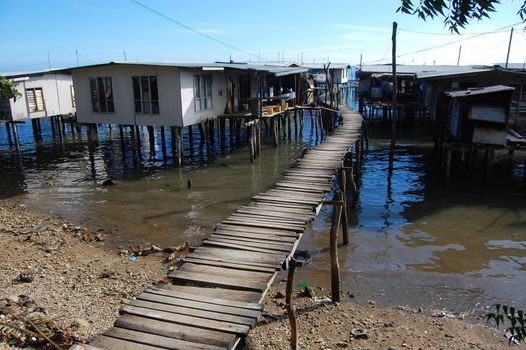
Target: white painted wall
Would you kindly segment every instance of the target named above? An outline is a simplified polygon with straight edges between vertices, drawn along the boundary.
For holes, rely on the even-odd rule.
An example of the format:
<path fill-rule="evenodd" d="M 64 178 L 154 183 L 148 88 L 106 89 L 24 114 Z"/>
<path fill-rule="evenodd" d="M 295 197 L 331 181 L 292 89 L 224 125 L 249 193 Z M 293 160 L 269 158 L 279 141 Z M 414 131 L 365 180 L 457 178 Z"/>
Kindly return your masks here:
<path fill-rule="evenodd" d="M 183 126 L 181 108 L 181 92 L 180 73 L 178 69 L 171 67 L 143 65 L 107 65 L 95 67 L 87 67 L 73 70 L 73 82 L 75 89 L 77 104 L 77 121 L 83 123 L 109 123 L 125 125 L 181 126 Z M 135 76 L 157 76 L 157 80 L 159 96 L 159 114 L 135 114 L 132 78 Z M 112 81 L 114 104 L 114 112 L 93 112 L 92 106 L 89 77 L 111 77 Z"/>
<path fill-rule="evenodd" d="M 181 71 L 180 75 L 181 91 L 181 101 L 184 126 L 192 125 L 204 120 L 218 116 L 223 114 L 227 103 L 227 91 L 226 76 L 229 75 L 237 80 L 237 76 L 223 71 L 212 71 L 192 70 L 186 69 Z M 194 90 L 193 83 L 194 75 L 200 74 L 212 74 L 212 109 L 200 111 L 195 111 L 194 100 Z"/>
<path fill-rule="evenodd" d="M 12 98 L 10 102 L 11 115 L 13 120 L 21 120 L 29 118 L 39 118 L 49 116 L 75 114 L 75 109 L 73 105 L 71 90 L 72 82 L 72 77 L 67 74 L 57 74 L 51 73 L 38 76 L 33 76 L 28 79 L 19 78 L 15 80 L 15 86 L 22 96 L 17 98 L 15 102 Z M 26 88 L 42 88 L 45 107 L 45 110 L 36 112 L 29 113 L 27 102 Z"/>

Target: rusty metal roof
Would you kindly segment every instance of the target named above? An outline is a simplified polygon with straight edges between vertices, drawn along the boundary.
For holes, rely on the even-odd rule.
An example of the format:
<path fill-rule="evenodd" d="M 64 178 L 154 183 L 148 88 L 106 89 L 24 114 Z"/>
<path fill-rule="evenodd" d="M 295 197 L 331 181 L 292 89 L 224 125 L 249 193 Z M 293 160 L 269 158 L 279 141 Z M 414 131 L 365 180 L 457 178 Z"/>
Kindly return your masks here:
<path fill-rule="evenodd" d="M 445 91 L 446 95 L 454 98 L 461 97 L 466 97 L 486 94 L 503 92 L 508 91 L 512 91 L 516 89 L 508 86 L 500 85 L 494 85 L 486 87 L 478 88 L 470 88 L 461 90 L 457 90 Z"/>

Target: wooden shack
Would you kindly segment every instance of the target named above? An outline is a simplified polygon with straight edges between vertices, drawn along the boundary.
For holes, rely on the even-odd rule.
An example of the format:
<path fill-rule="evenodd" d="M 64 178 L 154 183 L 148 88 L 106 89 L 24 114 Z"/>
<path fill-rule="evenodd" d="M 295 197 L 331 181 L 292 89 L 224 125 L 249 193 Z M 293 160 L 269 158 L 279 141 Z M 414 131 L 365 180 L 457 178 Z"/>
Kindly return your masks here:
<path fill-rule="evenodd" d="M 451 98 L 450 105 L 450 112 L 447 117 L 446 124 L 451 135 L 456 142 L 500 146 L 505 146 L 507 139 L 508 123 L 510 115 L 510 107 L 514 88 L 502 85 L 496 85 L 480 88 L 471 88 L 459 90 L 452 90 L 445 93 Z"/>

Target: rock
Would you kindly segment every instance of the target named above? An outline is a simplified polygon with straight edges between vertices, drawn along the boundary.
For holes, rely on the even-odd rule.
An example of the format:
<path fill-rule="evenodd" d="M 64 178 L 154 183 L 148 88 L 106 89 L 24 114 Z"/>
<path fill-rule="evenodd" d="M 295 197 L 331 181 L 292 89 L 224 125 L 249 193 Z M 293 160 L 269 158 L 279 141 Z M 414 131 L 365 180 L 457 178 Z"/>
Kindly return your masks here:
<path fill-rule="evenodd" d="M 99 279 L 100 277 L 101 279 L 113 277 L 115 275 L 115 271 L 106 270 L 102 271 L 99 275 Z"/>
<path fill-rule="evenodd" d="M 46 317 L 46 315 L 44 313 L 36 311 L 35 311 L 26 315 L 26 317 L 32 320 L 39 319 L 45 319 Z"/>
<path fill-rule="evenodd" d="M 12 305 L 18 304 L 19 300 L 19 297 L 15 295 L 9 295 L 6 299 L 7 302 Z"/>
<path fill-rule="evenodd" d="M 90 329 L 90 325 L 89 322 L 83 319 L 78 318 L 71 323 L 71 327 L 80 333 L 85 333 Z"/>
<path fill-rule="evenodd" d="M 394 322 L 392 321 L 388 321 L 390 322 L 385 322 L 384 325 L 385 328 L 394 328 L 396 326 Z"/>
<path fill-rule="evenodd" d="M 285 295 L 280 291 L 279 291 L 275 294 L 275 298 L 277 299 L 281 299 L 285 298 Z"/>
<path fill-rule="evenodd" d="M 109 179 L 107 179 L 103 181 L 102 184 L 103 187 L 112 186 L 116 185 L 116 184 L 113 180 Z"/>
<path fill-rule="evenodd" d="M 21 272 L 19 276 L 19 281 L 25 283 L 29 283 L 33 282 L 34 278 L 33 274 L 29 272 Z"/>
<path fill-rule="evenodd" d="M 368 335 L 366 330 L 364 329 L 353 329 L 350 333 L 352 338 L 357 339 L 368 339 Z"/>

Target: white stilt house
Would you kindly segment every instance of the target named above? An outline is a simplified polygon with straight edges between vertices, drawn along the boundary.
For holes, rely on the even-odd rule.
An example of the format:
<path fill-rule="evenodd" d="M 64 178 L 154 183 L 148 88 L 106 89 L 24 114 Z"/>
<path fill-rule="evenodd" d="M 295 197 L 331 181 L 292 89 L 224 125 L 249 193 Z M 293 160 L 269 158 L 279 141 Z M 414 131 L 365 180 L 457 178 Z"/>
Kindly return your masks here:
<path fill-rule="evenodd" d="M 26 119 L 36 119 L 44 117 L 55 116 L 71 115 L 75 114 L 75 97 L 70 70 L 64 69 L 38 72 L 10 74 L 5 75 L 6 78 L 14 82 L 16 88 L 21 95 L 15 99 L 3 100 L 0 104 L 0 119 L 11 121 L 20 121 Z"/>
<path fill-rule="evenodd" d="M 109 123 L 123 125 L 154 126 L 171 126 L 182 127 L 242 109 L 248 109 L 249 99 L 263 92 L 263 88 L 268 86 L 269 80 L 306 72 L 306 68 L 268 66 L 264 65 L 237 63 L 147 63 L 112 62 L 105 64 L 86 66 L 72 69 L 73 83 L 75 87 L 77 102 L 77 122 L 82 123 Z"/>

